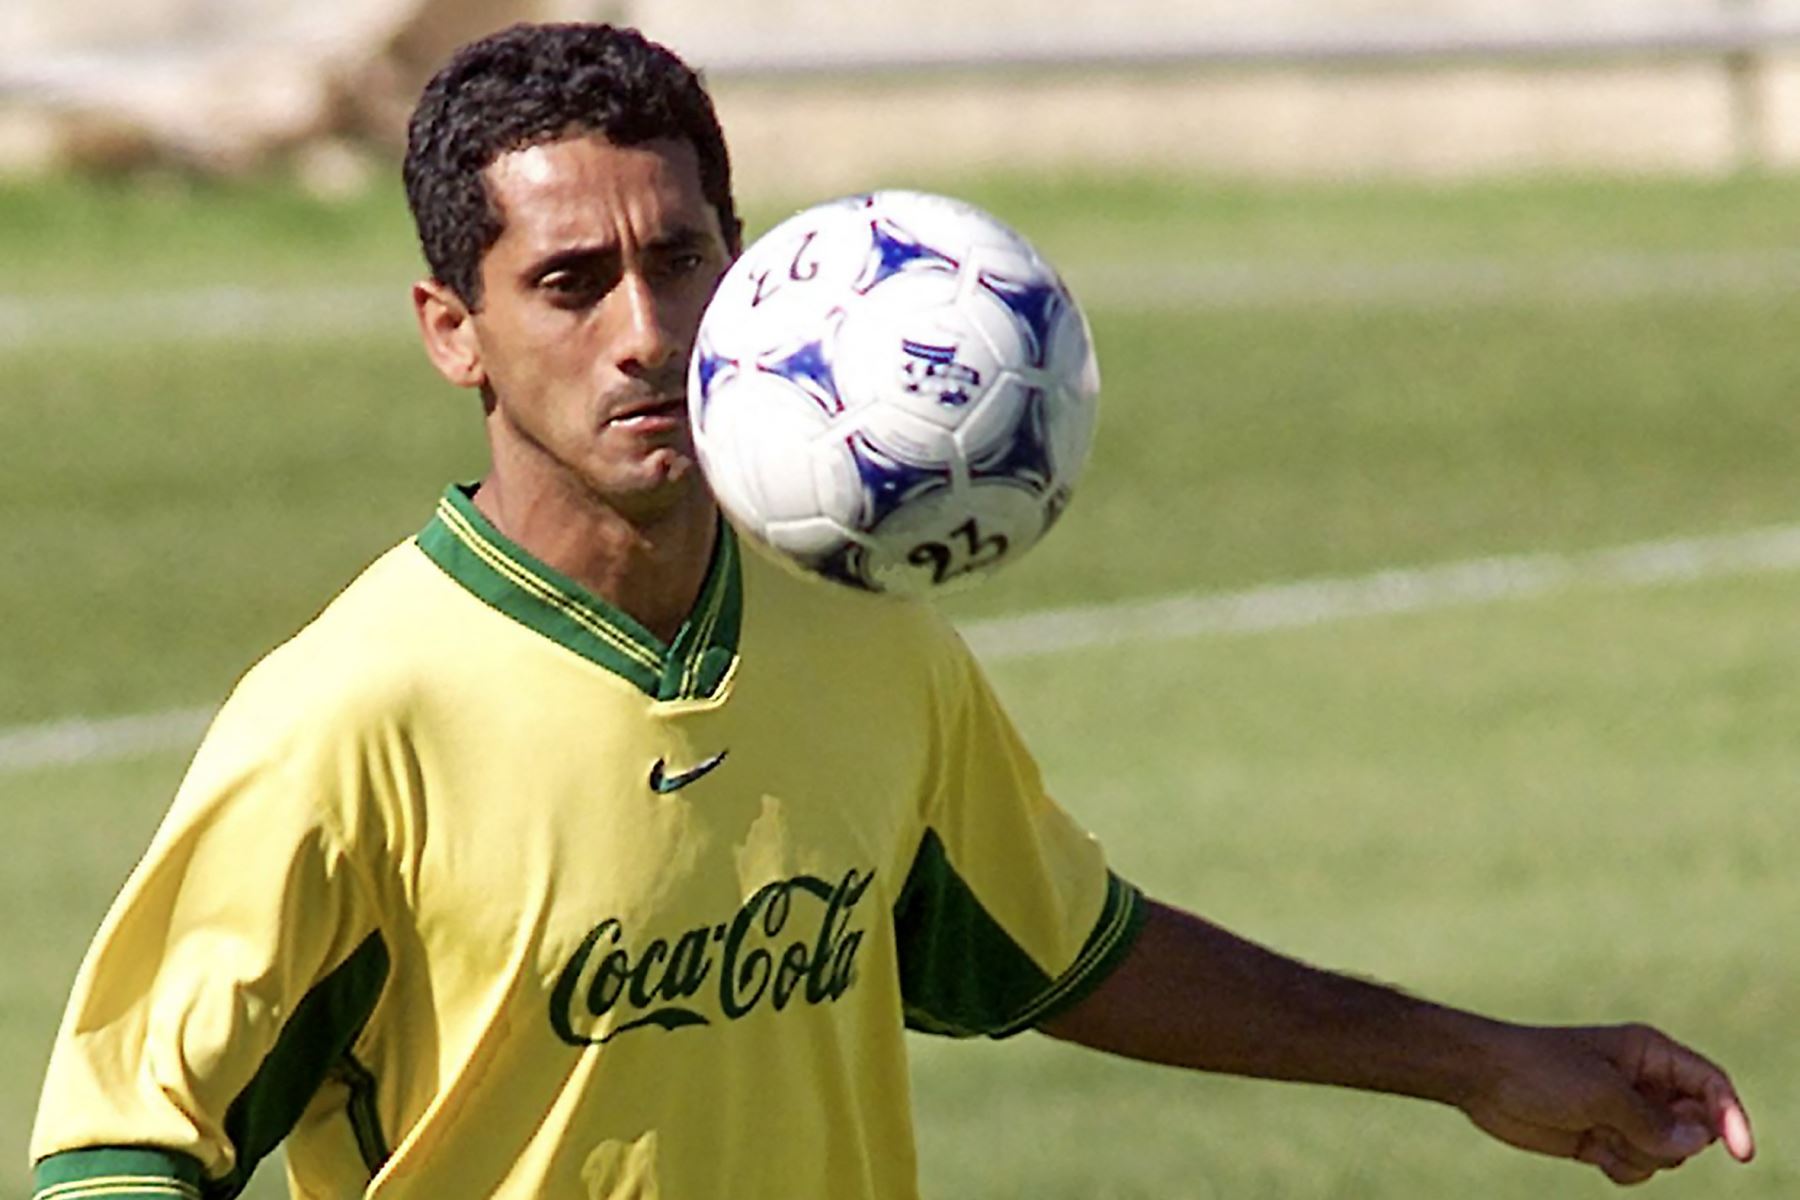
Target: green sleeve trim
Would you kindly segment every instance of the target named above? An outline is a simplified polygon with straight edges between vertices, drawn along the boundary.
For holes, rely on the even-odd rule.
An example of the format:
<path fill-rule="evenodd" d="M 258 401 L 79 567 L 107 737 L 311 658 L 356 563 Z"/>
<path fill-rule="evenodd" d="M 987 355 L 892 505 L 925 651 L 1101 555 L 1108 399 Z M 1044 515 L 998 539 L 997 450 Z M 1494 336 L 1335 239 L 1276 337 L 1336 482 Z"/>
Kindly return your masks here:
<path fill-rule="evenodd" d="M 1072 964 L 1057 977 L 1047 974 L 989 913 L 949 861 L 940 837 L 928 828 L 894 909 L 903 1002 L 907 1027 L 923 1032 L 956 1037 L 986 1036 L 1001 1038 L 1023 1031 L 1079 1002 L 1118 964 L 1143 923 L 1143 901 L 1139 891 L 1111 874 L 1100 918 Z"/>
<path fill-rule="evenodd" d="M 992 1036 L 1005 1037 L 1039 1025 L 1073 1008 L 1089 995 L 1124 961 L 1144 926 L 1148 913 L 1147 904 L 1141 890 L 1110 873 L 1107 896 L 1101 916 L 1074 963 L 1037 1002 Z"/>
<path fill-rule="evenodd" d="M 48 1155 L 36 1164 L 33 1174 L 33 1200 L 86 1200 L 105 1196 L 109 1200 L 166 1200 L 172 1196 L 187 1200 L 202 1200 L 204 1177 L 200 1162 L 181 1152 L 151 1147 L 119 1147 L 107 1146 L 75 1149 Z"/>
<path fill-rule="evenodd" d="M 378 1001 L 388 973 L 390 956 L 378 932 L 372 934 L 342 963 L 303 997 L 252 1080 L 227 1109 L 223 1126 L 235 1149 L 235 1167 L 227 1177 L 206 1187 L 207 1198 L 237 1196 L 255 1168 L 293 1129 L 322 1082 L 335 1072 L 342 1072 L 351 1050 Z M 373 1120 L 373 1079 L 363 1070 L 363 1103 L 356 1103 L 358 1088 L 352 1087 L 352 1119 L 366 1160 L 374 1147 L 386 1151 L 377 1128 L 372 1141 L 361 1124 Z M 366 1163 L 372 1174 L 381 1163 Z"/>
<path fill-rule="evenodd" d="M 379 933 L 373 933 L 342 963 L 303 996 L 249 1084 L 227 1108 L 223 1125 L 236 1155 L 233 1170 L 221 1180 L 207 1179 L 199 1162 L 188 1154 L 152 1147 L 95 1147 L 64 1151 L 46 1157 L 35 1166 L 33 1200 L 139 1199 L 226 1200 L 242 1192 L 256 1166 L 290 1133 L 321 1084 L 329 1075 L 344 1078 L 350 1086 L 349 1116 L 371 1177 L 389 1155 L 376 1115 L 374 1078 L 350 1053 L 377 1002 L 389 971 L 389 955 Z"/>

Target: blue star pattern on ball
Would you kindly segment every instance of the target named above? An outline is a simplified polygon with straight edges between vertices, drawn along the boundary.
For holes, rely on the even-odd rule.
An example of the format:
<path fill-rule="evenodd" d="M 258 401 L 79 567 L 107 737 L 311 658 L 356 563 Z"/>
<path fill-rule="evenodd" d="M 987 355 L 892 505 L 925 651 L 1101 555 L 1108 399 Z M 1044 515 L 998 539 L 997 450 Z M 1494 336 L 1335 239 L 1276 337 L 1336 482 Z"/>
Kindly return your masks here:
<path fill-rule="evenodd" d="M 1042 388 L 1029 388 L 1017 425 L 1009 437 L 998 439 L 985 456 L 971 458 L 968 464 L 971 481 L 998 482 L 1036 493 L 1048 490 L 1054 478 L 1054 461 L 1048 426 L 1048 397 Z"/>
<path fill-rule="evenodd" d="M 1040 368 L 1046 367 L 1051 340 L 1070 303 L 1066 293 L 1058 282 L 1022 281 L 987 271 L 980 271 L 979 284 L 1015 314 L 1027 339 L 1030 365 Z"/>
<path fill-rule="evenodd" d="M 829 416 L 841 413 L 844 409 L 826 343 L 822 338 L 802 342 L 796 346 L 784 347 L 760 358 L 757 363 L 758 370 L 782 377 L 792 383 L 822 408 Z"/>
<path fill-rule="evenodd" d="M 923 267 L 956 271 L 959 267 L 958 261 L 946 253 L 924 244 L 890 221 L 882 219 L 870 221 L 871 241 L 868 259 L 852 290 L 864 295 L 885 280 L 902 271 Z"/>
<path fill-rule="evenodd" d="M 865 433 L 860 432 L 847 437 L 846 444 L 862 482 L 866 508 L 861 527 L 865 530 L 874 530 L 891 514 L 918 497 L 939 489 L 952 487 L 952 472 L 947 464 L 923 465 L 907 462 L 877 444 Z"/>
<path fill-rule="evenodd" d="M 736 374 L 739 364 L 737 360 L 714 352 L 711 347 L 703 343 L 696 351 L 696 377 L 699 391 L 700 413 L 703 420 L 717 382 L 723 382 L 721 375 L 728 379 Z"/>

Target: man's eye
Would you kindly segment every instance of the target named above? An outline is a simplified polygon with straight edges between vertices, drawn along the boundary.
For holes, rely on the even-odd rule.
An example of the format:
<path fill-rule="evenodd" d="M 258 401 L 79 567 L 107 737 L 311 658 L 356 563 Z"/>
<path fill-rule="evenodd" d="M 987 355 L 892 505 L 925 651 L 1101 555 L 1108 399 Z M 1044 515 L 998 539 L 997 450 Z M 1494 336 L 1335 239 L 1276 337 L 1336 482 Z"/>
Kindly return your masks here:
<path fill-rule="evenodd" d="M 682 251 L 670 255 L 660 263 L 662 273 L 669 278 L 682 278 L 693 275 L 700 271 L 707 263 L 707 257 L 702 251 Z"/>
<path fill-rule="evenodd" d="M 559 297 L 577 296 L 592 293 L 595 289 L 595 282 L 591 277 L 581 273 L 570 271 L 558 271 L 545 276 L 541 282 L 543 288 Z"/>

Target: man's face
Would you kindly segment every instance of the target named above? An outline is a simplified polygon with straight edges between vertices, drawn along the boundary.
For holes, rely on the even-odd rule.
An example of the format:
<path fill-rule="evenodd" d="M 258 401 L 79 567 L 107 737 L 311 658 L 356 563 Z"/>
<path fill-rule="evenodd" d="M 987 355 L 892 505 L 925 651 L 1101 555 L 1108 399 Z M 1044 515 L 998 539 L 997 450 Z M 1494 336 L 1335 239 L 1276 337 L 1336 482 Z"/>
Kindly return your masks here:
<path fill-rule="evenodd" d="M 573 484 L 628 516 L 654 516 L 701 485 L 684 399 L 686 367 L 703 309 L 730 258 L 715 210 L 702 193 L 696 152 L 687 141 L 657 140 L 623 148 L 593 134 L 507 152 L 486 170 L 486 180 L 503 220 L 503 233 L 481 261 L 482 303 L 471 319 L 479 344 L 481 372 L 492 407 L 489 422 L 497 470 L 529 471 L 556 485 Z"/>

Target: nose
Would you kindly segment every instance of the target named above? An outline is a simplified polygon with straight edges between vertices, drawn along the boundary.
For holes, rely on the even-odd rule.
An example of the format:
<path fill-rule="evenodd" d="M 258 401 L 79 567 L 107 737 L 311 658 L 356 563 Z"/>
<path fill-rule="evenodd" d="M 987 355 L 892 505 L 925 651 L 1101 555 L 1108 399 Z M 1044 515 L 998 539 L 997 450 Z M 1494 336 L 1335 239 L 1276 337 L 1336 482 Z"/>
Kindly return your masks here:
<path fill-rule="evenodd" d="M 620 307 L 615 354 L 616 364 L 624 374 L 636 376 L 657 371 L 672 360 L 680 348 L 680 341 L 672 325 L 667 305 L 649 280 L 637 272 L 629 272 L 614 293 Z"/>

